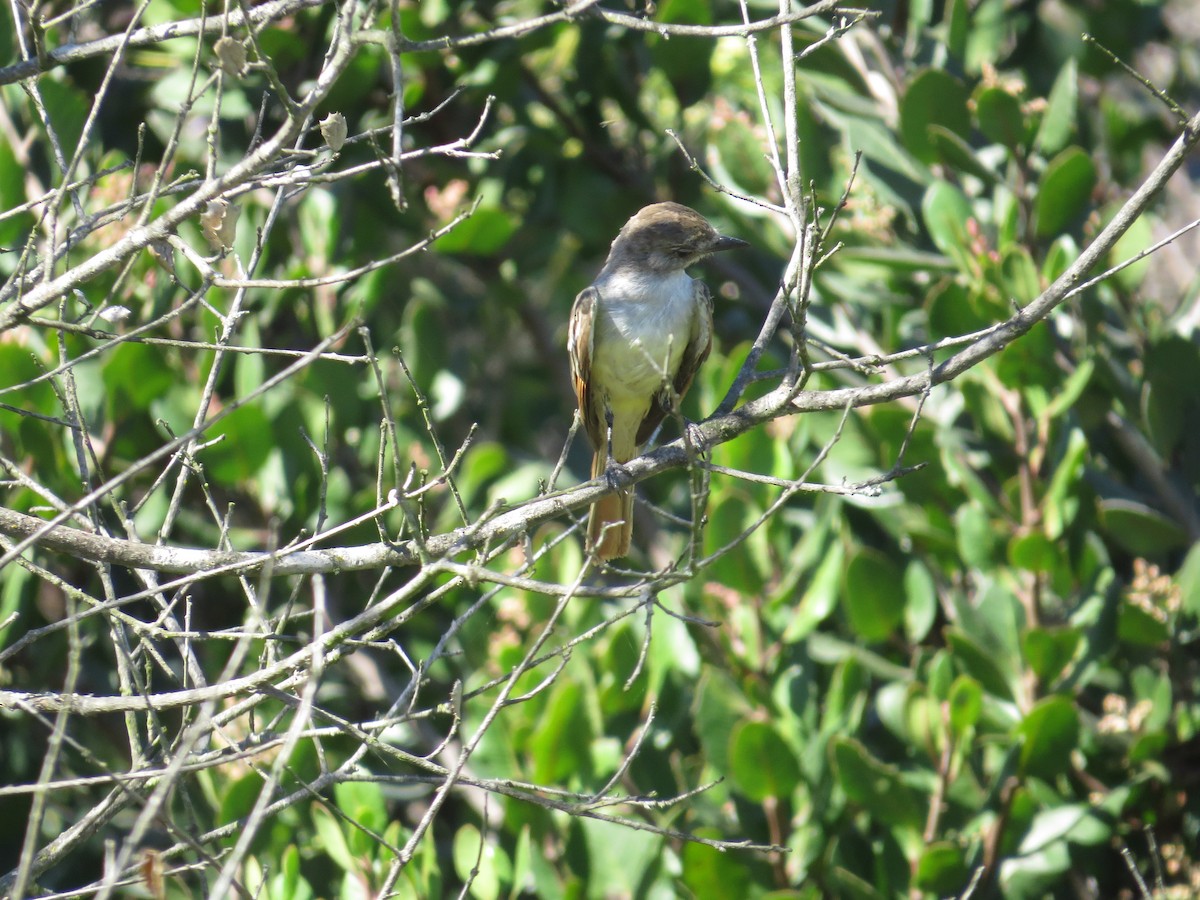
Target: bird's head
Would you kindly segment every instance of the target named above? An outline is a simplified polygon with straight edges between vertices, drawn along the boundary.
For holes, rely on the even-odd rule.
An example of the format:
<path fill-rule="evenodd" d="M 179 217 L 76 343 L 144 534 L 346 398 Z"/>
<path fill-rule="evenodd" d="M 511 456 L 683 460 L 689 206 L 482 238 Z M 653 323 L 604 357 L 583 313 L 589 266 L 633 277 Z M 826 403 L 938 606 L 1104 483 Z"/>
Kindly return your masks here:
<path fill-rule="evenodd" d="M 627 222 L 614 241 L 606 267 L 614 268 L 625 265 L 631 265 L 666 274 L 683 270 L 713 253 L 748 245 L 745 241 L 719 234 L 696 210 L 674 202 L 663 202 L 644 207 Z"/>

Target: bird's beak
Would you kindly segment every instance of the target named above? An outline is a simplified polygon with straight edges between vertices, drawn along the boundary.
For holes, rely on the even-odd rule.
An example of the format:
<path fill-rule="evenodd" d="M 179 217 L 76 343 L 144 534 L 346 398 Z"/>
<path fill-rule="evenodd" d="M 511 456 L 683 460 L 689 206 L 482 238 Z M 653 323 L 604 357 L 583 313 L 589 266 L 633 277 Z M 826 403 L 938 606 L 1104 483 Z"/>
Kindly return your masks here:
<path fill-rule="evenodd" d="M 709 252 L 717 252 L 749 246 L 748 242 L 737 238 L 721 235 L 717 235 L 713 243 Z"/>

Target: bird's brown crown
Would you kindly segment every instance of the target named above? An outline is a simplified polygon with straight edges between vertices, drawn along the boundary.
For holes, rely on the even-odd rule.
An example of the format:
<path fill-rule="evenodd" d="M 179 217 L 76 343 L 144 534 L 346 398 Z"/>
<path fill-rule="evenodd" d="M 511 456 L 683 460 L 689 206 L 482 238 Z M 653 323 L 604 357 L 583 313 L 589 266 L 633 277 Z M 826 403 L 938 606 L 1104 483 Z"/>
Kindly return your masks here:
<path fill-rule="evenodd" d="M 615 268 L 625 265 L 635 265 L 656 271 L 667 272 L 682 270 L 703 258 L 718 251 L 744 245 L 744 241 L 720 235 L 696 210 L 675 202 L 663 202 L 646 206 L 629 219 L 613 242 L 606 267 Z"/>

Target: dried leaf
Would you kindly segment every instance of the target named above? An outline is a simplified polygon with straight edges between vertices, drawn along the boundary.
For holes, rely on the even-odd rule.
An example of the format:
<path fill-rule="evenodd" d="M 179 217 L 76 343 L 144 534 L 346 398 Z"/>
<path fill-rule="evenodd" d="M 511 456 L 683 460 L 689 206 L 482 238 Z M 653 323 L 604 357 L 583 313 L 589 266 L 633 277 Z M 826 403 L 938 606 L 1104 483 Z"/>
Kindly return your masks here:
<path fill-rule="evenodd" d="M 140 866 L 141 877 L 149 893 L 156 900 L 166 897 L 164 879 L 164 869 L 161 857 L 157 850 L 147 849 L 143 851 Z"/>
<path fill-rule="evenodd" d="M 333 153 L 337 154 L 345 143 L 348 131 L 346 120 L 343 114 L 334 112 L 330 114 L 318 124 L 326 144 Z"/>
<path fill-rule="evenodd" d="M 98 313 L 100 319 L 109 324 L 117 324 L 123 322 L 129 318 L 132 314 L 131 310 L 127 307 L 118 305 L 114 305 L 105 308 Z"/>
<path fill-rule="evenodd" d="M 161 266 L 170 274 L 174 276 L 176 272 L 174 260 L 174 253 L 173 249 L 167 241 L 162 239 L 157 239 L 150 242 L 147 248 L 154 259 Z"/>
<path fill-rule="evenodd" d="M 201 215 L 200 220 L 205 237 L 213 248 L 217 250 L 227 250 L 231 248 L 236 234 L 236 224 L 240 209 L 223 199 L 217 199 L 209 202 L 205 213 Z"/>
<path fill-rule="evenodd" d="M 228 36 L 224 36 L 215 43 L 214 48 L 222 70 L 228 75 L 234 77 L 239 77 L 245 72 L 247 64 L 247 53 L 245 47 L 240 41 Z"/>

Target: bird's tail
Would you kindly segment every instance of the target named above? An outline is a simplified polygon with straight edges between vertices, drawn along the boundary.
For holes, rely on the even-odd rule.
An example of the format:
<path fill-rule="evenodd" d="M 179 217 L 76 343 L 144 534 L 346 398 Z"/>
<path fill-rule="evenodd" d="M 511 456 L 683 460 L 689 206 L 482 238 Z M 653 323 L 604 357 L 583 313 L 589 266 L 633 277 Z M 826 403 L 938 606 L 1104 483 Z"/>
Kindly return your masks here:
<path fill-rule="evenodd" d="M 626 556 L 630 550 L 632 533 L 633 490 L 619 490 L 596 501 L 591 508 L 588 531 L 588 547 L 598 560 L 605 561 Z M 605 474 L 607 461 L 607 450 L 599 449 L 593 454 L 592 477 L 596 478 Z"/>

